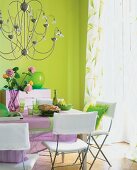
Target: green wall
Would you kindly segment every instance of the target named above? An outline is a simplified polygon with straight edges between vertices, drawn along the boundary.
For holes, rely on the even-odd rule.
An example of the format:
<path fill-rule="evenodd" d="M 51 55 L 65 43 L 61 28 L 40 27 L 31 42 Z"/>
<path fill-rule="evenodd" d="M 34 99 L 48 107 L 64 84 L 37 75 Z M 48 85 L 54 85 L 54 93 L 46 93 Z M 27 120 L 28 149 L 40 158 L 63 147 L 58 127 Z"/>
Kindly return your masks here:
<path fill-rule="evenodd" d="M 60 38 L 56 43 L 56 47 L 53 53 L 47 60 L 41 61 L 35 61 L 26 59 L 26 58 L 15 61 L 7 61 L 0 58 L 0 76 L 2 76 L 4 72 L 7 68 L 11 68 L 15 66 L 19 67 L 21 72 L 26 70 L 28 66 L 35 66 L 38 71 L 42 71 L 45 75 L 45 82 L 44 87 L 49 88 L 53 91 L 53 89 L 57 89 L 59 99 L 60 98 L 64 98 L 68 102 L 73 104 L 75 108 L 83 109 L 84 85 L 85 66 L 86 46 L 86 36 L 87 22 L 88 4 L 88 0 L 41 0 L 43 4 L 45 11 L 49 14 L 53 14 L 56 18 L 57 24 L 64 34 L 64 38 Z M 0 8 L 4 13 L 4 9 L 7 9 L 7 5 L 12 1 L 6 0 L 3 4 L 3 0 L 0 0 Z M 0 44 L 0 49 L 6 47 L 6 44 L 1 39 Z M 4 87 L 5 81 L 1 77 L 0 82 L 0 88 Z M 43 48 L 45 47 L 40 47 Z"/>

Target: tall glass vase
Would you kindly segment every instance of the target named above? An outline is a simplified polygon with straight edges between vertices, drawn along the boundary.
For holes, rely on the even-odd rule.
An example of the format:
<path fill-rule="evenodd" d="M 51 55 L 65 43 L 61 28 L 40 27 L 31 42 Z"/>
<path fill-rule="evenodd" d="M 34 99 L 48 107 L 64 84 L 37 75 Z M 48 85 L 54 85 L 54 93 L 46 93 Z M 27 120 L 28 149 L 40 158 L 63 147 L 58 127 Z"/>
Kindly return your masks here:
<path fill-rule="evenodd" d="M 20 107 L 18 98 L 19 94 L 19 90 L 9 90 L 10 97 L 8 105 L 8 108 L 10 112 L 18 112 L 19 111 L 19 107 Z"/>

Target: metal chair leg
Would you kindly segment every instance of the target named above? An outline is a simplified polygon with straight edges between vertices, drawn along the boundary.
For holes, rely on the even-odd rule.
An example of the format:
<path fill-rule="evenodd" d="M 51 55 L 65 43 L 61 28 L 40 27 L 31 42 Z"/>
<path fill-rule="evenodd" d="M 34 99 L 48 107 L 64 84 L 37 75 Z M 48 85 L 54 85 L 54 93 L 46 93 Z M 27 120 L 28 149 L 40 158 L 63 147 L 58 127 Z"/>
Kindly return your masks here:
<path fill-rule="evenodd" d="M 102 150 L 101 150 L 103 145 L 100 146 L 98 144 L 94 138 L 93 136 L 92 140 L 93 139 L 96 145 L 103 156 L 109 165 L 110 166 L 112 166 L 106 157 Z M 109 136 L 107 134 L 106 137 L 104 139 L 103 143 L 104 145 L 104 141 L 105 143 L 107 137 Z"/>
<path fill-rule="evenodd" d="M 110 163 L 102 151 L 103 150 L 101 150 L 103 146 L 105 141 L 107 140 L 105 139 L 109 136 L 107 134 L 103 141 L 100 147 L 92 135 L 92 138 L 96 145 L 98 149 L 98 151 L 94 158 L 94 159 L 89 169 L 90 170 L 91 170 L 92 167 L 97 158 L 97 157 L 100 152 L 103 153 L 102 155 L 105 156 L 105 157 L 104 157 L 107 162 L 109 165 L 110 166 L 112 165 Z"/>
<path fill-rule="evenodd" d="M 78 152 L 78 155 L 74 163 L 72 164 L 75 164 L 78 160 L 79 158 L 81 164 L 82 161 L 81 158 L 80 154 L 81 156 L 81 152 Z"/>
<path fill-rule="evenodd" d="M 52 155 L 50 151 L 49 149 L 49 151 L 51 162 L 52 164 Z"/>
<path fill-rule="evenodd" d="M 63 152 L 62 155 L 62 163 L 64 163 L 65 154 Z"/>
<path fill-rule="evenodd" d="M 83 164 L 86 156 L 89 149 L 88 147 L 85 151 L 82 151 L 85 152 L 84 157 L 83 155 L 82 162 L 81 161 L 80 166 L 79 170 L 82 170 L 83 168 Z M 83 152 L 81 152 L 81 153 L 82 153 Z"/>
<path fill-rule="evenodd" d="M 89 147 L 89 151 L 94 158 L 95 158 L 95 156 Z"/>
<path fill-rule="evenodd" d="M 55 152 L 54 161 L 53 159 L 51 170 L 54 170 L 54 166 L 57 154 L 57 152 Z"/>

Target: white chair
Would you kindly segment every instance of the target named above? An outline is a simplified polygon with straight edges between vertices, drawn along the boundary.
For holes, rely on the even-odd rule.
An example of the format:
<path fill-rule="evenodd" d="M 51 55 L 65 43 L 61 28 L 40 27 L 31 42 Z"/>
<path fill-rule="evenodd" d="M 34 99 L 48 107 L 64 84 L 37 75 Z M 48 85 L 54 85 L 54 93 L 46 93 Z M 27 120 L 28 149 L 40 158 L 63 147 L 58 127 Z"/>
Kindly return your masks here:
<path fill-rule="evenodd" d="M 110 118 L 110 123 L 107 130 L 97 130 L 92 133 L 91 137 L 95 145 L 94 146 L 92 142 L 90 145 L 90 146 L 89 150 L 93 157 L 94 157 L 93 162 L 92 162 L 90 167 L 89 170 L 91 169 L 97 158 L 105 161 L 109 164 L 110 167 L 111 165 L 104 153 L 103 154 L 102 148 L 110 132 L 112 124 L 112 121 L 114 116 L 116 105 L 116 103 L 112 103 L 106 102 L 97 101 L 96 105 L 97 104 L 108 105 L 108 109 L 104 116 L 106 116 Z M 98 136 L 104 136 L 103 140 L 102 140 L 101 144 L 98 143 L 96 139 L 96 137 L 100 137 Z M 95 156 L 91 150 L 91 147 L 93 147 L 97 149 L 97 152 Z M 98 157 L 99 153 L 101 153 L 103 155 L 104 159 L 102 159 Z"/>
<path fill-rule="evenodd" d="M 56 113 L 54 114 L 53 133 L 57 135 L 57 141 L 55 142 L 47 141 L 43 142 L 43 145 L 47 147 L 49 150 L 51 156 L 51 153 L 55 153 L 54 159 L 52 160 L 51 158 L 52 165 L 51 170 L 52 170 L 55 168 L 54 163 L 55 165 L 56 156 L 61 153 L 79 153 L 79 156 L 77 157 L 81 158 L 81 156 L 82 152 L 84 154 L 83 158 L 80 162 L 81 164 L 79 169 L 82 169 L 83 167 L 83 163 L 87 153 L 89 146 L 86 142 L 82 140 L 77 138 L 78 139 L 74 142 L 59 142 L 59 135 L 62 134 L 88 134 L 90 137 L 90 134 L 94 131 L 95 127 L 96 118 L 97 112 L 86 113 L 82 112 L 80 113 L 73 113 L 69 114 L 65 113 Z"/>
<path fill-rule="evenodd" d="M 23 156 L 24 151 L 29 149 L 30 147 L 29 137 L 29 133 L 28 124 L 26 123 L 3 123 L 1 124 L 0 125 L 0 151 L 18 151 L 22 151 L 22 162 L 20 163 L 0 163 L 0 170 L 31 170 L 33 167 L 35 163 L 38 158 L 38 155 L 36 154 L 31 155 L 27 155 L 28 160 L 24 161 L 24 154 Z"/>

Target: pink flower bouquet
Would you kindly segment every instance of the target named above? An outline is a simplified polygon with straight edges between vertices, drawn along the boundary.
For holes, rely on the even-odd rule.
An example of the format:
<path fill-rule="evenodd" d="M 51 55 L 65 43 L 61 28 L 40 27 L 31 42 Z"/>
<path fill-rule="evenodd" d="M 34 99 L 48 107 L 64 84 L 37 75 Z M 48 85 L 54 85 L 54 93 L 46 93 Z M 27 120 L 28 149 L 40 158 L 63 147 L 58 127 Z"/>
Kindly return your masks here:
<path fill-rule="evenodd" d="M 27 76 L 31 76 L 36 70 L 35 67 L 31 66 L 28 68 L 28 72 L 25 72 L 21 73 L 25 76 L 23 78 L 21 77 L 19 73 L 18 74 L 19 68 L 17 67 L 12 68 L 14 69 L 7 69 L 5 72 L 5 74 L 3 74 L 3 78 L 7 81 L 7 85 L 4 86 L 4 88 L 11 90 L 18 90 L 25 91 L 27 93 L 31 91 L 32 90 L 33 82 L 31 81 L 27 81 Z M 19 79 L 22 78 L 22 80 Z"/>

